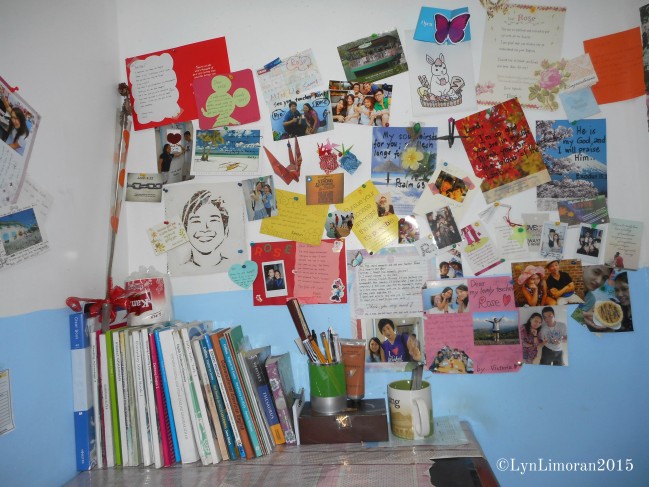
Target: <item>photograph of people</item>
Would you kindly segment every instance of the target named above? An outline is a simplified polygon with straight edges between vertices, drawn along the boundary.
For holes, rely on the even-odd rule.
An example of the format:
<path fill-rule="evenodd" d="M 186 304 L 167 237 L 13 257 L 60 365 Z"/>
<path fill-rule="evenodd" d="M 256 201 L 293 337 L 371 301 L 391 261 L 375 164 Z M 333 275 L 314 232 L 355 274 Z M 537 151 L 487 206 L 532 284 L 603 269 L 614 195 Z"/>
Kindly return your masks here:
<path fill-rule="evenodd" d="M 570 304 L 579 304 L 583 303 L 583 299 L 575 292 L 576 290 L 575 282 L 569 273 L 561 270 L 561 263 L 557 260 L 553 260 L 546 264 L 546 282 L 548 294 L 547 303 L 551 305 L 555 304 L 559 305 Z"/>
<path fill-rule="evenodd" d="M 426 218 L 432 233 L 435 242 L 438 248 L 441 249 L 459 243 L 462 239 L 458 228 L 450 208 L 446 206 L 426 214 Z"/>
<path fill-rule="evenodd" d="M 512 311 L 499 310 L 475 312 L 475 309 L 471 315 L 473 327 L 473 340 L 475 345 L 484 346 L 520 345 L 519 332 L 519 315 L 518 310 Z"/>
<path fill-rule="evenodd" d="M 312 107 L 309 103 L 303 103 L 303 109 L 304 119 L 306 123 L 306 129 L 305 133 L 308 135 L 315 134 L 320 126 L 320 120 L 318 114 Z"/>
<path fill-rule="evenodd" d="M 550 258 L 559 259 L 563 257 L 565 236 L 567 228 L 567 224 L 559 223 L 559 224 L 544 222 L 541 234 L 541 240 L 540 255 L 545 258 Z"/>
<path fill-rule="evenodd" d="M 567 365 L 564 355 L 564 348 L 567 342 L 567 329 L 565 321 L 557 321 L 555 314 L 555 308 L 548 306 L 543 308 L 541 313 L 543 320 L 543 324 L 540 331 L 540 335 L 542 344 L 540 365 L 549 365 L 562 366 Z"/>
<path fill-rule="evenodd" d="M 188 238 L 189 242 L 167 252 L 168 269 L 171 275 L 176 276 L 221 273 L 227 273 L 232 264 L 244 264 L 248 254 L 242 251 L 247 247 L 244 236 L 243 197 L 239 186 L 228 183 L 213 183 L 211 184 L 195 184 L 169 185 L 164 198 L 167 219 L 179 214 Z"/>
<path fill-rule="evenodd" d="M 273 176 L 264 176 L 266 177 L 253 178 L 242 181 L 242 188 L 246 205 L 246 209 L 248 221 L 260 220 L 277 214 L 275 201 L 273 197 L 274 189 L 274 183 Z M 268 208 L 272 209 L 270 215 L 267 210 Z M 264 186 L 269 186 L 270 189 L 267 191 Z"/>
<path fill-rule="evenodd" d="M 344 122 L 347 114 L 347 110 L 345 98 L 341 97 L 332 108 L 333 122 Z"/>
<path fill-rule="evenodd" d="M 10 121 L 9 126 L 5 140 L 6 144 L 17 152 L 18 154 L 23 155 L 27 143 L 27 139 L 30 133 L 29 129 L 27 125 L 27 120 L 25 115 L 21 108 L 17 107 L 11 107 L 6 99 L 2 97 L 2 101 L 10 116 Z"/>
<path fill-rule="evenodd" d="M 517 306 L 544 306 L 548 304 L 547 299 L 548 298 L 547 285 L 545 279 L 545 268 L 533 265 L 527 265 L 521 274 L 518 276 L 517 281 L 522 299 L 517 299 Z"/>
<path fill-rule="evenodd" d="M 300 95 L 297 99 L 284 99 L 273 102 L 270 108 L 271 114 L 270 120 L 273 133 L 273 140 L 277 141 L 319 133 L 332 130 L 330 99 L 329 91 L 312 93 Z"/>
<path fill-rule="evenodd" d="M 289 101 L 289 110 L 285 114 L 283 118 L 283 125 L 285 133 L 289 137 L 306 135 L 306 122 L 303 114 L 298 111 L 297 104 L 295 101 Z"/>
<path fill-rule="evenodd" d="M 376 125 L 381 125 L 379 126 L 385 127 L 389 126 L 390 105 L 389 98 L 386 98 L 383 89 L 379 88 L 374 92 L 374 118 L 376 121 Z"/>
<path fill-rule="evenodd" d="M 377 196 L 376 200 L 378 216 L 381 217 L 385 216 L 394 215 L 394 208 L 392 204 L 391 205 L 391 200 L 390 195 L 382 194 Z"/>
<path fill-rule="evenodd" d="M 538 364 L 540 359 L 539 349 L 542 343 L 540 335 L 540 330 L 543 323 L 542 315 L 538 312 L 534 311 L 525 319 L 524 316 L 524 311 L 521 310 L 520 320 L 526 320 L 521 324 L 520 333 L 521 342 L 523 349 L 523 362 L 527 364 Z"/>
<path fill-rule="evenodd" d="M 422 292 L 424 314 L 465 313 L 469 312 L 469 297 L 467 281 L 462 279 L 449 279 L 451 280 L 428 281 L 423 285 Z"/>
<path fill-rule="evenodd" d="M 427 314 L 454 313 L 457 311 L 452 308 L 451 304 L 453 297 L 453 289 L 450 287 L 444 287 L 441 292 L 430 296 L 430 307 L 426 311 Z"/>
<path fill-rule="evenodd" d="M 389 363 L 419 361 L 423 358 L 414 331 L 409 333 L 398 330 L 392 318 L 381 318 L 376 325 L 376 328 L 378 337 L 384 337 L 381 347 L 383 352 L 385 361 Z M 401 322 L 406 320 L 397 320 Z M 412 328 L 412 322 L 409 326 Z"/>
<path fill-rule="evenodd" d="M 163 177 L 163 184 L 169 183 L 169 173 L 173 159 L 182 155 L 182 152 L 172 152 L 172 147 L 170 143 L 166 143 L 163 147 L 162 151 L 158 158 L 158 171 Z"/>
<path fill-rule="evenodd" d="M 385 355 L 383 350 L 381 346 L 381 341 L 377 337 L 373 337 L 368 340 L 368 352 L 366 362 L 371 363 L 378 363 L 385 362 Z"/>
<path fill-rule="evenodd" d="M 456 348 L 452 348 L 448 345 L 444 345 L 440 350 L 438 350 L 428 370 L 435 373 L 458 374 L 470 374 L 474 373 L 474 362 L 463 349 Z"/>
<path fill-rule="evenodd" d="M 364 125 L 374 125 L 374 121 L 375 117 L 373 97 L 368 96 L 364 98 L 364 99 L 361 105 L 355 107 L 355 111 L 359 114 L 359 124 Z"/>
<path fill-rule="evenodd" d="M 585 290 L 584 303 L 581 310 L 584 324 L 592 331 L 602 331 L 607 328 L 601 327 L 596 324 L 593 319 L 593 309 L 597 301 L 606 300 L 610 299 L 610 294 L 603 290 L 603 288 L 611 277 L 613 269 L 611 266 L 603 265 L 589 265 L 583 267 L 584 286 Z"/>
<path fill-rule="evenodd" d="M 264 273 L 265 293 L 266 297 L 271 297 L 284 296 L 288 295 L 288 287 L 285 278 L 285 270 L 284 261 L 278 261 L 264 262 L 261 267 Z"/>
<path fill-rule="evenodd" d="M 456 287 L 455 294 L 456 292 L 456 298 L 455 302 L 457 306 L 457 313 L 469 313 L 469 295 L 468 286 L 464 284 L 461 284 Z"/>

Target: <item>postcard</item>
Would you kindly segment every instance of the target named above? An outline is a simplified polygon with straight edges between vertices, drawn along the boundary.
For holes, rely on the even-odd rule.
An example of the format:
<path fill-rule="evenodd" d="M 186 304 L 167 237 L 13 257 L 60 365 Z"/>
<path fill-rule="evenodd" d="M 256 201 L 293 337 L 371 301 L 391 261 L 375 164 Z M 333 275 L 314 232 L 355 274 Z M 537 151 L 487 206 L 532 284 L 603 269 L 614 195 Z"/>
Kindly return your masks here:
<path fill-rule="evenodd" d="M 314 91 L 324 84 L 311 48 L 282 59 L 277 58 L 256 71 L 257 77 L 261 86 L 262 92 L 267 103 L 271 104 L 277 101 Z"/>
<path fill-rule="evenodd" d="M 401 42 L 396 29 L 391 31 L 371 35 L 342 45 L 337 48 L 345 73 L 345 77 L 348 81 L 371 82 L 389 77 L 407 71 L 408 67 Z"/>
<path fill-rule="evenodd" d="M 312 245 L 319 245 L 322 237 L 324 224 L 328 213 L 328 207 L 324 205 L 307 205 L 305 195 L 277 189 L 276 194 L 277 216 L 263 219 L 260 229 L 260 233 L 273 236 L 287 240 L 293 240 Z"/>
<path fill-rule="evenodd" d="M 385 211 L 385 203 L 387 199 L 382 199 L 378 190 L 371 181 L 367 181 L 345 197 L 343 203 L 335 205 L 338 211 L 353 213 L 356 220 L 352 230 L 366 251 L 374 253 L 396 240 L 398 235 L 398 218 L 393 212 Z M 380 211 L 384 215 L 379 217 Z"/>
<path fill-rule="evenodd" d="M 329 92 L 332 108 L 333 122 L 369 126 L 379 126 L 388 127 L 390 119 L 390 108 L 392 104 L 392 85 L 386 83 L 378 84 L 366 82 L 329 81 Z"/>
<path fill-rule="evenodd" d="M 174 123 L 198 119 L 198 114 L 192 86 L 194 79 L 230 73 L 230 68 L 225 37 L 213 39 L 146 54 L 125 59 L 135 131 Z"/>
<path fill-rule="evenodd" d="M 502 257 L 493 238 L 489 233 L 486 226 L 478 220 L 466 226 L 461 229 L 462 237 L 462 242 L 458 247 L 462 253 L 473 272 L 474 276 L 479 276 L 493 269 L 506 261 Z"/>
<path fill-rule="evenodd" d="M 0 208 L 0 258 L 0 269 L 18 264 L 26 260 L 37 256 L 49 250 L 49 243 L 43 229 L 39 226 L 38 217 L 33 207 L 20 207 L 16 205 L 11 205 Z"/>
<path fill-rule="evenodd" d="M 147 229 L 147 233 L 155 255 L 161 255 L 177 247 L 189 242 L 186 230 L 179 217 L 174 217 L 166 221 Z"/>
<path fill-rule="evenodd" d="M 584 51 L 589 54 L 598 78 L 598 82 L 593 88 L 593 92 L 597 101 L 600 105 L 634 98 L 645 94 L 643 60 L 640 28 L 636 27 L 628 30 L 584 41 Z M 624 76 L 619 75 L 624 72 Z"/>
<path fill-rule="evenodd" d="M 643 227 L 644 225 L 642 221 L 636 221 L 611 218 L 608 227 L 608 235 L 606 243 L 604 262 L 613 267 L 633 270 L 637 270 L 640 262 L 640 250 L 642 241 Z"/>
<path fill-rule="evenodd" d="M 0 76 L 0 207 L 15 203 L 18 198 L 26 176 L 29 161 L 40 123 L 41 117 L 22 97 L 17 94 L 17 90 L 8 85 L 4 79 Z"/>
<path fill-rule="evenodd" d="M 164 194 L 165 212 L 167 221 L 179 216 L 190 242 L 167 252 L 168 273 L 173 276 L 192 276 L 221 273 L 227 273 L 230 266 L 244 263 L 248 254 L 248 245 L 245 238 L 244 205 L 240 187 L 233 183 L 209 183 L 205 182 L 166 186 Z"/>
<path fill-rule="evenodd" d="M 253 306 L 284 305 L 289 298 L 298 298 L 302 304 L 342 304 L 347 303 L 346 255 L 343 240 L 326 239 L 316 246 L 293 241 L 271 242 L 259 242 L 251 245 L 251 258 L 259 266 L 259 272 L 253 284 Z"/>
<path fill-rule="evenodd" d="M 549 181 L 550 177 L 520 104 L 516 98 L 454 122 L 459 134 L 470 162 L 477 177 L 483 179 L 481 186 L 486 202 L 490 203 L 521 192 Z"/>
<path fill-rule="evenodd" d="M 606 196 L 595 196 L 595 197 L 576 200 L 560 200 L 557 202 L 560 221 L 563 223 L 567 223 L 569 227 L 577 226 L 581 223 L 594 224 L 604 224 L 609 222 L 609 216 Z"/>
<path fill-rule="evenodd" d="M 261 120 L 252 71 L 249 69 L 230 73 L 193 79 L 193 87 L 199 122 L 199 127 L 204 130 L 227 126 L 241 125 Z"/>
<path fill-rule="evenodd" d="M 215 129 L 213 130 L 197 130 L 196 135 L 196 142 L 192 160 L 191 173 L 198 176 L 241 175 L 250 175 L 259 174 L 260 170 L 259 154 L 260 150 L 261 133 L 260 129 Z"/>
<path fill-rule="evenodd" d="M 519 309 L 519 329 L 523 353 L 523 363 L 537 365 L 568 366 L 568 346 L 567 311 L 565 306 L 550 307 L 532 307 Z"/>
<path fill-rule="evenodd" d="M 567 224 L 556 222 L 544 222 L 541 234 L 541 246 L 539 252 L 542 257 L 549 259 L 560 259 L 563 257 L 567 231 L 568 227 Z"/>
<path fill-rule="evenodd" d="M 344 173 L 336 173 L 338 174 L 315 175 L 306 177 L 306 205 L 326 205 L 342 203 L 344 199 Z"/>
<path fill-rule="evenodd" d="M 456 44 L 469 41 L 471 40 L 470 26 L 469 21 L 470 15 L 467 7 L 450 10 L 431 7 L 421 7 L 420 13 L 416 28 L 412 37 L 418 41 L 441 44 Z"/>
<path fill-rule="evenodd" d="M 572 123 L 566 120 L 540 120 L 536 122 L 536 141 L 551 178 L 549 182 L 537 186 L 537 210 L 556 211 L 560 200 L 593 198 L 597 196 L 607 196 L 608 191 L 607 178 L 607 143 L 605 118 L 594 120 L 583 120 Z"/>
<path fill-rule="evenodd" d="M 574 246 L 572 254 L 575 258 L 579 258 L 583 264 L 596 264 L 603 262 L 604 244 L 606 241 L 607 225 L 599 226 L 582 224 L 579 228 L 579 234 L 578 241 Z"/>
<path fill-rule="evenodd" d="M 510 260 L 520 260 L 529 258 L 529 252 L 526 245 L 526 238 L 525 225 L 521 222 L 516 221 L 511 214 L 512 206 L 500 202 L 496 202 L 478 213 L 480 220 L 489 227 L 502 254 L 506 256 Z"/>
<path fill-rule="evenodd" d="M 127 173 L 127 182 L 125 194 L 125 200 L 132 202 L 153 202 L 157 203 L 161 202 L 162 197 L 163 175 L 159 173 Z"/>
<path fill-rule="evenodd" d="M 582 272 L 582 265 L 580 260 L 565 259 L 561 260 L 527 261 L 512 263 L 511 269 L 516 307 L 521 307 L 574 304 L 583 303 L 584 291 L 584 280 Z"/>
<path fill-rule="evenodd" d="M 157 172 L 162 174 L 163 184 L 169 184 L 188 180 L 194 178 L 191 174 L 192 156 L 194 148 L 194 135 L 193 125 L 191 121 L 188 122 L 180 122 L 154 128 L 156 146 L 157 162 Z"/>
<path fill-rule="evenodd" d="M 326 132 L 333 129 L 329 92 L 314 92 L 309 94 L 300 95 L 293 98 L 275 101 L 270 107 L 271 115 L 271 127 L 273 131 L 273 140 L 277 141 L 302 136 Z"/>
<path fill-rule="evenodd" d="M 273 176 L 263 176 L 241 181 L 240 185 L 242 189 L 246 208 L 247 217 L 248 221 L 254 221 L 277 216 L 278 211 L 274 196 L 275 192 L 275 188 Z"/>
<path fill-rule="evenodd" d="M 410 82 L 409 84 L 413 116 L 426 116 L 453 110 L 472 110 L 477 106 L 476 101 L 472 51 L 470 42 L 462 42 L 452 45 L 424 42 L 412 39 L 413 30 L 405 31 L 406 40 L 405 45 L 408 58 Z"/>
<path fill-rule="evenodd" d="M 497 277 L 460 279 L 452 279 L 426 282 L 422 290 L 422 298 L 425 309 L 425 336 L 426 366 L 430 372 L 458 374 L 518 372 L 522 354 L 518 326 L 518 313 L 514 305 L 512 287 L 508 276 Z"/>
<path fill-rule="evenodd" d="M 325 231 L 328 238 L 344 238 L 350 235 L 353 227 L 354 217 L 353 213 L 337 211 L 328 212 L 325 224 Z"/>
<path fill-rule="evenodd" d="M 572 314 L 573 319 L 583 325 L 591 332 L 622 332 L 633 331 L 630 290 L 627 271 L 618 269 L 614 270 L 610 266 L 602 265 L 583 266 L 584 284 L 586 291 L 584 304 L 577 307 Z"/>
<path fill-rule="evenodd" d="M 390 194 L 396 215 L 407 215 L 413 212 L 416 203 L 426 187 L 426 183 L 431 177 L 436 169 L 437 153 L 437 127 L 421 127 L 416 134 L 412 128 L 400 127 L 375 127 L 373 131 L 372 144 L 371 179 L 379 192 Z"/>
<path fill-rule="evenodd" d="M 495 105 L 512 98 L 518 98 L 525 108 L 548 109 L 558 109 L 556 98 L 563 75 L 556 64 L 547 61 L 560 59 L 563 38 L 565 7 L 553 7 L 509 4 L 506 9 L 494 10 L 492 15 L 487 18 L 481 60 L 479 83 L 476 87 L 478 104 Z M 531 98 L 533 92 L 535 97 Z"/>
<path fill-rule="evenodd" d="M 540 250 L 541 242 L 541 233 L 543 229 L 543 223 L 549 221 L 549 215 L 546 211 L 545 213 L 522 213 L 521 216 L 525 226 L 526 235 L 528 250 L 531 252 L 537 252 Z"/>
<path fill-rule="evenodd" d="M 376 353 L 367 356 L 367 361 L 382 370 L 405 370 L 411 362 L 423 360 L 423 348 L 424 339 L 422 321 L 421 285 L 425 281 L 433 278 L 434 270 L 432 260 L 420 257 L 414 248 L 407 246 L 384 249 L 371 254 L 365 250 L 347 251 L 348 287 L 351 291 L 350 302 L 352 335 L 377 344 Z"/>

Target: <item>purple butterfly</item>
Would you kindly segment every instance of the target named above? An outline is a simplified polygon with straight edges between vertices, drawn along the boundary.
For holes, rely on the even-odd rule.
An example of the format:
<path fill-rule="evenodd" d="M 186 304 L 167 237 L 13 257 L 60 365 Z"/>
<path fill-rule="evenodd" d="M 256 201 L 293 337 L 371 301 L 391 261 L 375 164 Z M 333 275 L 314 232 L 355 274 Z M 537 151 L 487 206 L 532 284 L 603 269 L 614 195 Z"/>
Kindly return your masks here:
<path fill-rule="evenodd" d="M 447 37 L 454 44 L 461 42 L 465 36 L 465 31 L 470 17 L 470 13 L 463 13 L 456 16 L 449 21 L 444 14 L 436 13 L 434 17 L 436 30 L 435 35 L 435 39 L 437 43 L 442 44 Z"/>

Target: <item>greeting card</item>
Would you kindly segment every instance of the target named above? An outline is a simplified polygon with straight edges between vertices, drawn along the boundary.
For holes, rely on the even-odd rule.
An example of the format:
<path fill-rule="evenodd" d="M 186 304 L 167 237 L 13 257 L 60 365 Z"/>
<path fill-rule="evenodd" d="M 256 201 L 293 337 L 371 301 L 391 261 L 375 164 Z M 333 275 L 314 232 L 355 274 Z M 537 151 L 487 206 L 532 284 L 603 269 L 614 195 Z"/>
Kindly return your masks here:
<path fill-rule="evenodd" d="M 490 203 L 532 188 L 549 181 L 550 177 L 521 107 L 517 99 L 512 99 L 491 108 L 466 117 L 455 122 L 457 128 L 468 157 L 476 176 L 483 179 L 481 186 L 486 202 Z"/>
<path fill-rule="evenodd" d="M 142 55 L 126 59 L 126 69 L 130 93 L 130 99 L 133 110 L 133 121 L 135 130 L 157 127 L 171 123 L 197 119 L 198 115 L 192 86 L 195 79 L 229 73 L 230 69 L 225 37 L 208 40 Z"/>
<path fill-rule="evenodd" d="M 193 79 L 193 87 L 198 114 L 199 127 L 204 130 L 225 126 L 241 125 L 261 120 L 252 72 L 249 68 L 237 72 Z"/>
<path fill-rule="evenodd" d="M 608 227 L 608 237 L 606 241 L 606 246 L 604 262 L 613 267 L 626 269 L 637 270 L 639 265 L 640 253 L 644 223 L 641 221 L 634 221 L 615 218 L 611 218 Z"/>

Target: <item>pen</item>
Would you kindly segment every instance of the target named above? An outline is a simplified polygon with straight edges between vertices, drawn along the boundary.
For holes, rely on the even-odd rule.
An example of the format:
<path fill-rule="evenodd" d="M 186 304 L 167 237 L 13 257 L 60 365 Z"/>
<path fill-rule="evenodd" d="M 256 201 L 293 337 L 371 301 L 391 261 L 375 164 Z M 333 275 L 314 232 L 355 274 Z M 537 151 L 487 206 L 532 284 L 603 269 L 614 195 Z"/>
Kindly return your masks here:
<path fill-rule="evenodd" d="M 329 341 L 328 340 L 325 331 L 321 332 L 321 338 L 325 352 L 327 360 L 329 364 L 333 363 L 332 356 L 329 345 Z"/>

